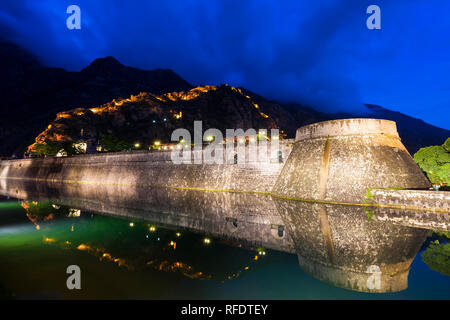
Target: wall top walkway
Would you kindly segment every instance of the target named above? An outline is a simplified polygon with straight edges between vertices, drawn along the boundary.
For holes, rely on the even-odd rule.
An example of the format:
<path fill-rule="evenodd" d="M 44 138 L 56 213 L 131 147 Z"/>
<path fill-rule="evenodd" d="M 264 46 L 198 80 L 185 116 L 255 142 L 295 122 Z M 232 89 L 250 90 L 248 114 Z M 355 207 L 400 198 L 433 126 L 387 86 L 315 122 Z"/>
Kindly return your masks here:
<path fill-rule="evenodd" d="M 446 191 L 418 190 L 383 189 L 370 189 L 374 202 L 380 205 L 391 206 L 396 206 L 400 209 L 405 209 L 424 210 L 434 212 L 450 214 L 450 192 Z"/>

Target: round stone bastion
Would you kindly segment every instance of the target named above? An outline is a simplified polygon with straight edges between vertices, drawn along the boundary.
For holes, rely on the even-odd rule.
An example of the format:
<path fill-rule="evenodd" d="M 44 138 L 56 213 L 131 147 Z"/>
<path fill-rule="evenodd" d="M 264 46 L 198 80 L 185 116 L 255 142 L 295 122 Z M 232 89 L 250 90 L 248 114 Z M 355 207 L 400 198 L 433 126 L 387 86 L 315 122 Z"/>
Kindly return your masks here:
<path fill-rule="evenodd" d="M 402 143 L 397 131 L 395 122 L 386 119 L 353 119 L 335 120 L 316 123 L 302 127 L 297 130 L 295 142 L 291 153 L 277 180 L 272 192 L 276 196 L 297 199 L 325 201 L 347 203 L 364 203 L 369 196 L 366 188 L 404 188 L 417 189 L 430 187 L 430 183 L 416 164 Z"/>

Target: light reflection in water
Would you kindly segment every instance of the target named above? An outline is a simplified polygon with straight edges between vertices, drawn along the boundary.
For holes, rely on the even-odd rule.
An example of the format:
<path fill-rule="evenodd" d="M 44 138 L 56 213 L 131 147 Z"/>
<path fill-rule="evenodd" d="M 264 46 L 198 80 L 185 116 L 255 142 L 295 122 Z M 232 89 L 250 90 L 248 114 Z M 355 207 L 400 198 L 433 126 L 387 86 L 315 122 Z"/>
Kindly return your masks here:
<path fill-rule="evenodd" d="M 231 271 L 225 270 L 212 270 L 211 274 L 197 270 L 202 268 L 200 260 L 196 259 L 193 263 L 197 268 L 182 259 L 192 260 L 192 256 L 186 256 L 186 250 L 194 246 L 199 247 L 200 240 L 205 245 L 213 244 L 211 238 L 203 238 L 199 235 L 184 236 L 183 240 L 179 239 L 181 232 L 175 232 L 170 229 L 160 228 L 157 236 L 153 235 L 150 239 L 146 231 L 149 225 L 145 222 L 129 222 L 125 220 L 103 216 L 87 214 L 74 222 L 71 218 L 75 217 L 72 212 L 78 212 L 77 217 L 81 217 L 82 213 L 80 209 L 69 208 L 63 205 L 55 205 L 47 202 L 27 201 L 21 201 L 21 205 L 25 210 L 27 218 L 34 224 L 43 225 L 39 232 L 43 243 L 68 250 L 77 250 L 95 257 L 101 262 L 112 263 L 129 271 L 144 269 L 148 267 L 158 271 L 178 273 L 190 279 L 209 280 L 213 279 L 222 282 L 239 277 L 242 272 L 249 269 L 249 267 L 232 264 L 227 265 Z M 174 252 L 177 248 L 177 242 L 169 238 L 178 238 L 180 242 L 183 241 L 182 251 Z M 148 229 L 153 233 L 157 232 L 157 227 L 153 225 Z M 125 236 L 128 245 L 123 245 L 123 239 L 119 235 Z M 69 224 L 71 232 L 66 232 Z M 249 252 L 249 262 L 253 255 Z M 126 224 L 134 229 L 129 230 Z M 146 234 L 145 241 L 142 234 Z"/>

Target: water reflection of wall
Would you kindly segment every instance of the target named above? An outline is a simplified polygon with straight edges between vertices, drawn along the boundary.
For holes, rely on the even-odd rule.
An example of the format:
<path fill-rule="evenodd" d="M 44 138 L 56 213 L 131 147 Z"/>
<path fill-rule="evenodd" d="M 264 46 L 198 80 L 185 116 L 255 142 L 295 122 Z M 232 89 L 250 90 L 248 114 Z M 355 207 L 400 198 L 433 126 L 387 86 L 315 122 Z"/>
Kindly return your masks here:
<path fill-rule="evenodd" d="M 218 237 L 243 241 L 248 245 L 260 246 L 281 251 L 292 252 L 292 244 L 275 205 L 271 197 L 266 195 L 224 192 L 186 190 L 165 188 L 155 188 L 129 187 L 117 185 L 71 184 L 44 182 L 28 182 L 21 180 L 8 180 L 7 190 L 1 189 L 0 193 L 22 199 L 47 200 L 79 209 L 112 215 L 148 221 L 153 223 L 184 228 Z"/>
<path fill-rule="evenodd" d="M 315 277 L 336 286 L 358 291 L 371 292 L 392 292 L 404 290 L 408 285 L 408 276 L 411 263 L 426 238 L 427 230 L 396 225 L 369 220 L 363 208 L 351 206 L 342 206 L 318 204 L 309 204 L 296 201 L 287 201 L 275 200 L 282 218 L 293 241 L 300 265 L 303 269 Z"/>
<path fill-rule="evenodd" d="M 237 240 L 249 245 L 258 246 L 297 254 L 300 267 L 315 277 L 336 286 L 358 291 L 379 292 L 391 292 L 407 289 L 410 264 L 426 237 L 428 230 L 378 221 L 375 217 L 370 222 L 367 213 L 362 207 L 315 204 L 277 199 L 264 195 L 256 194 L 185 190 L 165 188 L 148 188 L 87 184 L 71 184 L 27 182 L 19 180 L 8 180 L 7 190 L 0 190 L 1 193 L 24 199 L 48 200 L 79 209 L 157 223 L 178 228 L 183 228 L 221 238 Z"/>

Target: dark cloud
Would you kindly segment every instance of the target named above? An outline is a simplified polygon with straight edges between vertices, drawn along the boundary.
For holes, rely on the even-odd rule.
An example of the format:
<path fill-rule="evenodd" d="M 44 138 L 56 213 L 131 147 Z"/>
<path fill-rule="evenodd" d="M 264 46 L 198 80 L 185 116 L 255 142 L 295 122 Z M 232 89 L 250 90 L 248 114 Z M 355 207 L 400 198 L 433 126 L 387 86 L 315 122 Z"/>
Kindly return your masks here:
<path fill-rule="evenodd" d="M 382 30 L 368 30 L 365 26 L 367 5 L 374 4 L 365 0 L 345 1 L 338 0 L 308 1 L 230 0 L 224 1 L 198 0 L 132 1 L 76 1 L 44 0 L 40 1 L 3 1 L 0 10 L 0 27 L 6 37 L 20 44 L 39 56 L 45 64 L 78 71 L 96 58 L 111 55 L 119 59 L 122 63 L 144 69 L 171 68 L 193 84 L 211 84 L 228 83 L 238 86 L 243 86 L 264 96 L 282 101 L 299 102 L 328 112 L 341 111 L 362 112 L 363 103 L 379 104 L 423 119 L 434 124 L 449 128 L 449 112 L 450 94 L 448 76 L 450 69 L 450 51 L 448 38 L 450 22 L 446 15 L 450 8 L 448 1 L 376 1 L 382 11 Z M 82 30 L 72 32 L 65 27 L 66 9 L 69 4 L 78 4 L 82 11 Z"/>

